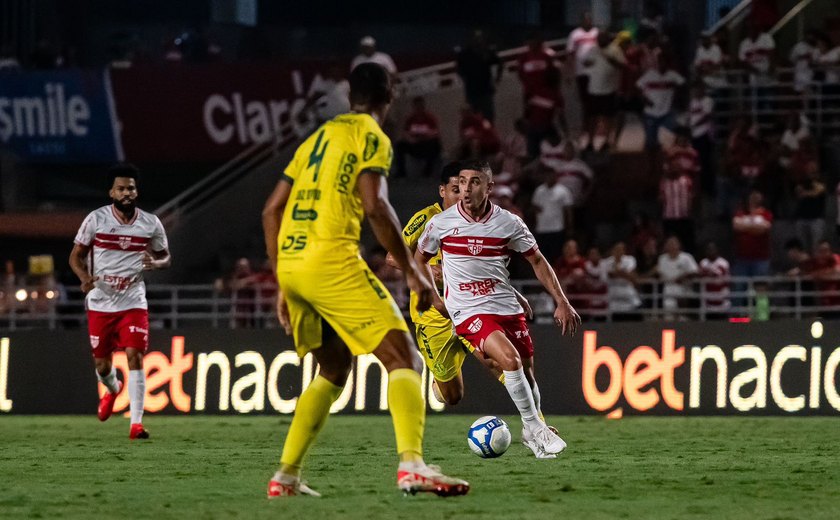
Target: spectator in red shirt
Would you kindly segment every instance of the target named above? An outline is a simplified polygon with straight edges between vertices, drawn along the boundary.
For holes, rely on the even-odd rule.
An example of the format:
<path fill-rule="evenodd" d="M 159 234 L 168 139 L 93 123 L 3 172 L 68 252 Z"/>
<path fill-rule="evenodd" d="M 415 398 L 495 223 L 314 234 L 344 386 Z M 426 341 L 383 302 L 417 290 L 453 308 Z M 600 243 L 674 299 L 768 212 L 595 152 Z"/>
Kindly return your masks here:
<path fill-rule="evenodd" d="M 552 70 L 557 71 L 555 52 L 544 45 L 543 39 L 540 34 L 535 34 L 527 42 L 527 51 L 520 56 L 517 62 L 518 74 L 523 90 L 523 96 L 527 103 L 528 98 L 533 95 L 541 88 L 550 86 L 549 74 Z"/>
<path fill-rule="evenodd" d="M 814 278 L 816 290 L 821 293 L 819 296 L 819 305 L 834 307 L 840 305 L 840 255 L 833 253 L 830 242 L 826 240 L 821 240 L 816 247 L 811 265 L 812 269 L 809 274 Z"/>
<path fill-rule="evenodd" d="M 588 300 L 579 296 L 587 294 L 588 286 L 587 274 L 585 268 L 586 261 L 583 256 L 579 253 L 578 243 L 574 240 L 567 240 L 563 246 L 562 255 L 558 258 L 554 264 L 555 271 L 563 287 L 573 306 L 577 309 L 588 308 Z"/>
<path fill-rule="evenodd" d="M 404 176 L 406 172 L 406 155 L 410 156 L 422 162 L 422 173 L 423 177 L 429 177 L 436 168 L 441 158 L 441 145 L 438 121 L 436 116 L 427 110 L 424 98 L 419 96 L 414 99 L 412 104 L 413 110 L 408 116 L 404 124 L 402 137 L 395 147 L 395 176 Z"/>
<path fill-rule="evenodd" d="M 555 128 L 555 120 L 559 123 L 561 128 L 565 128 L 565 122 L 562 116 L 563 102 L 559 82 L 559 72 L 556 68 L 546 73 L 546 83 L 535 87 L 526 101 L 525 112 L 529 155 L 536 156 L 539 152 L 539 145 L 543 138 Z"/>
<path fill-rule="evenodd" d="M 770 238 L 773 219 L 773 214 L 763 206 L 763 195 L 754 189 L 748 196 L 746 207 L 735 214 L 732 222 L 735 236 L 735 263 L 733 272 L 736 276 L 749 277 L 757 277 L 768 276 L 770 272 L 771 245 Z"/>
<path fill-rule="evenodd" d="M 479 111 L 467 107 L 462 110 L 462 115 L 460 123 L 461 148 L 460 159 L 485 159 L 498 153 L 501 148 L 501 140 L 492 123 Z"/>

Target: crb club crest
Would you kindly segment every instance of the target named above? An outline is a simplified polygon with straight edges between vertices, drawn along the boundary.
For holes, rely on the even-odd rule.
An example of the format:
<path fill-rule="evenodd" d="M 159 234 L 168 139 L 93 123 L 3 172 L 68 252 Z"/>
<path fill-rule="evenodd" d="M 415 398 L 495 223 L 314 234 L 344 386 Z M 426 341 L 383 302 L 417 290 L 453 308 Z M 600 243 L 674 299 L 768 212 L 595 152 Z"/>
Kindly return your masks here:
<path fill-rule="evenodd" d="M 94 335 L 90 335 L 90 342 L 92 349 L 96 349 L 98 347 L 100 339 L 99 336 Z"/>
<path fill-rule="evenodd" d="M 124 250 L 128 248 L 131 244 L 131 237 L 127 236 L 120 236 L 118 240 L 119 247 Z"/>
<path fill-rule="evenodd" d="M 467 239 L 467 247 L 469 252 L 473 255 L 478 255 L 483 249 L 483 239 Z"/>
<path fill-rule="evenodd" d="M 471 322 L 467 327 L 470 332 L 474 334 L 479 332 L 483 326 L 483 322 L 481 318 L 477 318 Z"/>

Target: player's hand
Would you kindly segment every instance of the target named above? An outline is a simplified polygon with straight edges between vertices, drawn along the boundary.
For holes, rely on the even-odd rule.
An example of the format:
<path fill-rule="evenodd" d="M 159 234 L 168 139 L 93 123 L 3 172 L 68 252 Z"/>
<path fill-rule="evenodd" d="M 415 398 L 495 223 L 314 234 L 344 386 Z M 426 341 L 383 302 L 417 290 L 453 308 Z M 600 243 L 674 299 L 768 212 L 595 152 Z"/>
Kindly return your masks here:
<path fill-rule="evenodd" d="M 425 277 L 420 274 L 416 268 L 406 274 L 406 282 L 409 289 L 413 292 L 418 295 L 418 298 L 416 307 L 418 311 L 423 311 L 427 310 L 432 306 L 434 298 L 434 289 Z"/>
<path fill-rule="evenodd" d="M 99 276 L 92 276 L 82 281 L 80 286 L 83 293 L 86 294 L 92 290 L 95 286 L 95 282 L 99 280 Z"/>
<path fill-rule="evenodd" d="M 157 269 L 159 265 L 156 259 L 146 250 L 143 257 L 143 270 L 152 270 Z"/>
<path fill-rule="evenodd" d="M 574 336 L 581 322 L 581 318 L 569 302 L 564 302 L 555 309 L 554 316 L 554 320 L 556 325 L 561 328 L 561 332 L 564 336 L 568 331 L 571 336 Z"/>
<path fill-rule="evenodd" d="M 438 312 L 445 318 L 450 319 L 449 313 L 444 303 L 440 297 L 435 296 L 434 299 L 433 305 Z"/>
<path fill-rule="evenodd" d="M 443 283 L 442 268 L 440 265 L 432 265 L 431 268 L 432 273 L 435 284 L 441 287 Z"/>
<path fill-rule="evenodd" d="M 276 312 L 278 320 L 287 335 L 292 335 L 292 330 L 290 317 L 287 304 L 284 295 L 278 291 L 276 305 Z"/>

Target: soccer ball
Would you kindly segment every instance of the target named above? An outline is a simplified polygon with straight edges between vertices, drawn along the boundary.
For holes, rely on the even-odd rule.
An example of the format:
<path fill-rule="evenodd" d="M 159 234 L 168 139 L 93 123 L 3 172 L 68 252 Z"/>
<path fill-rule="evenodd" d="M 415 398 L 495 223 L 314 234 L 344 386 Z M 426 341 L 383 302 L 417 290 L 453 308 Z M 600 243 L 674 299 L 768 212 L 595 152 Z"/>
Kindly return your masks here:
<path fill-rule="evenodd" d="M 500 418 L 493 416 L 485 416 L 476 420 L 471 426 L 467 435 L 468 444 L 471 450 L 477 455 L 483 458 L 493 458 L 501 456 L 509 447 L 511 443 L 511 434 L 507 424 Z"/>

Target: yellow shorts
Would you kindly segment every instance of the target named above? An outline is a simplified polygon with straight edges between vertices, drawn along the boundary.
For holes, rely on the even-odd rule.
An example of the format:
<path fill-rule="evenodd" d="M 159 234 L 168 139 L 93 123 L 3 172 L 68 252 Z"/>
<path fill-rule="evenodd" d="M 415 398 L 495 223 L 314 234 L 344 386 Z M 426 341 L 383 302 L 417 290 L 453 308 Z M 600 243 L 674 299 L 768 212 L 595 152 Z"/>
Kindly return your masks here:
<path fill-rule="evenodd" d="M 460 374 L 463 363 L 466 358 L 475 348 L 464 339 L 455 334 L 452 324 L 447 320 L 445 325 L 416 324 L 416 337 L 419 349 L 426 364 L 436 381 L 445 382 L 450 381 Z"/>
<path fill-rule="evenodd" d="M 278 272 L 278 281 L 286 299 L 290 316 L 297 353 L 301 357 L 322 345 L 322 319 L 326 321 L 343 341 L 355 356 L 373 352 L 390 330 L 409 331 L 406 322 L 392 296 L 362 260 L 358 259 L 340 270 L 314 271 Z"/>

